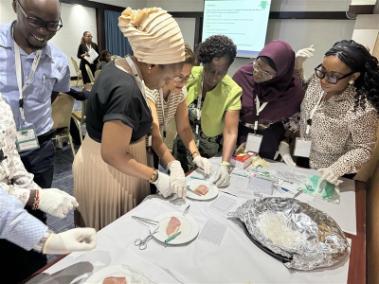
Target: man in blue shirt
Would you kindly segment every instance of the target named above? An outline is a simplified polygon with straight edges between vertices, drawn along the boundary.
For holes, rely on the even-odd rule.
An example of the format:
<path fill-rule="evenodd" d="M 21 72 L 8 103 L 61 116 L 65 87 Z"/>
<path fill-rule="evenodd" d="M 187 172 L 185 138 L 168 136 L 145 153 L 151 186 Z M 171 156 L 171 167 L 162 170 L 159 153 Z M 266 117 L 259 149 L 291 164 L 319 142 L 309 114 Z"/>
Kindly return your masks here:
<path fill-rule="evenodd" d="M 69 82 L 70 78 L 67 58 L 64 54 L 48 42 L 63 25 L 60 14 L 60 5 L 59 0 L 13 0 L 12 5 L 18 19 L 10 24 L 0 27 L 0 91 L 7 102 L 11 107 L 18 131 L 18 138 L 17 145 L 23 162 L 27 171 L 34 174 L 34 180 L 42 189 L 51 187 L 54 170 L 53 166 L 55 149 L 51 139 L 53 134 L 52 128 L 53 124 L 51 113 L 51 97 L 53 92 L 64 92 L 69 91 Z M 46 263 L 46 258 L 41 254 L 24 250 L 2 239 L 0 245 L 1 256 L 0 265 L 6 274 L 4 278 L 11 281 L 7 283 L 17 282 L 28 276 Z M 44 221 L 44 214 L 32 214 Z"/>

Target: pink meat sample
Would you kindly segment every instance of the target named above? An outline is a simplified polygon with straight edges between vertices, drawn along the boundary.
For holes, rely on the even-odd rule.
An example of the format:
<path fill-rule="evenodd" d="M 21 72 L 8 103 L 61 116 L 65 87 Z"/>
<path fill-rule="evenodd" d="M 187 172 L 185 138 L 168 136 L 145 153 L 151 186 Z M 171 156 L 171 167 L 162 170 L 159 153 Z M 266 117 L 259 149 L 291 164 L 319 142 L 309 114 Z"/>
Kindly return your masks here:
<path fill-rule="evenodd" d="M 200 195 L 205 195 L 207 194 L 209 190 L 207 186 L 205 185 L 199 185 L 194 191 Z"/>
<path fill-rule="evenodd" d="M 174 217 L 171 217 L 166 228 L 166 234 L 169 236 L 177 232 L 178 231 L 181 224 L 180 220 L 176 217 L 172 216 Z"/>

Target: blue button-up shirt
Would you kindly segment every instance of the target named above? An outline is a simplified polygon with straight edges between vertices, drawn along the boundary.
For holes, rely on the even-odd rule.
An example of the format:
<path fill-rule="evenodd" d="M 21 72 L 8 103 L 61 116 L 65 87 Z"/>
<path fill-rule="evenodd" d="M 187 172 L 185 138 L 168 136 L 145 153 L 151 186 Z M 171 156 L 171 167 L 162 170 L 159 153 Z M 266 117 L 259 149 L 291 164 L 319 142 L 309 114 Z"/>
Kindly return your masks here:
<path fill-rule="evenodd" d="M 26 123 L 23 124 L 19 109 L 19 93 L 16 76 L 15 57 L 14 46 L 11 27 L 12 23 L 6 25 L 0 26 L 0 92 L 9 105 L 11 106 L 17 129 L 32 124 L 38 136 L 44 134 L 51 130 L 53 123 L 51 112 L 51 95 L 53 91 L 58 92 L 65 92 L 69 91 L 70 79 L 68 60 L 64 54 L 49 42 L 42 50 L 41 58 L 36 70 L 33 80 L 27 86 L 23 94 L 24 100 L 24 108 Z M 28 54 L 21 49 L 21 61 L 24 81 L 28 78 L 35 55 L 35 52 Z"/>
<path fill-rule="evenodd" d="M 5 239 L 27 250 L 30 250 L 37 245 L 47 231 L 48 230 L 47 226 L 26 211 L 23 207 L 22 203 L 13 196 L 9 195 L 0 187 L 0 239 Z"/>

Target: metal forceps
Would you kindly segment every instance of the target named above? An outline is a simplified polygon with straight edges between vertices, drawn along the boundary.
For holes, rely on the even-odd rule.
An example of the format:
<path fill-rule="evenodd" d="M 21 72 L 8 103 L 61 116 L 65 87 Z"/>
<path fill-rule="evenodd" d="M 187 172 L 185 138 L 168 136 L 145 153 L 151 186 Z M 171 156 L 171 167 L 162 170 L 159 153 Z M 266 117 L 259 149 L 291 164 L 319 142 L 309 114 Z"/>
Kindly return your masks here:
<path fill-rule="evenodd" d="M 144 238 L 139 238 L 134 241 L 134 244 L 139 247 L 140 250 L 145 250 L 147 247 L 147 242 L 151 239 L 152 239 L 154 234 L 158 232 L 159 228 L 159 226 L 154 227 L 156 228 L 149 229 L 149 235 Z"/>

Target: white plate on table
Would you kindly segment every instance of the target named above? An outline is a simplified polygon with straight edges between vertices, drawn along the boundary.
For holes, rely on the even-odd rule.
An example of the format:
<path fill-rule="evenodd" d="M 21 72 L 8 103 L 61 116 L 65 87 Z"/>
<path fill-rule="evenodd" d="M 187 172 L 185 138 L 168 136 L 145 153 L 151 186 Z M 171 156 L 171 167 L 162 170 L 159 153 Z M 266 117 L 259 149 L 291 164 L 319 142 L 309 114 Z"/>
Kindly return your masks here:
<path fill-rule="evenodd" d="M 99 270 L 86 280 L 84 283 L 89 284 L 102 284 L 105 278 L 110 277 L 126 277 L 126 283 L 130 284 L 134 284 L 136 283 L 141 284 L 154 283 L 140 272 L 134 270 L 126 265 L 121 264 L 119 265 L 111 265 Z"/>
<path fill-rule="evenodd" d="M 190 242 L 196 238 L 199 232 L 199 227 L 195 220 L 190 216 L 188 214 L 184 216 L 179 212 L 171 212 L 160 215 L 153 219 L 159 220 L 159 230 L 154 236 L 155 239 L 167 245 L 180 245 L 185 244 Z M 175 217 L 179 219 L 181 223 L 179 231 L 182 231 L 176 238 L 166 243 L 165 242 L 169 236 L 166 233 L 166 229 L 168 224 L 171 217 Z"/>
<path fill-rule="evenodd" d="M 203 195 L 199 195 L 188 190 L 186 192 L 186 197 L 193 200 L 204 201 L 212 200 L 218 196 L 219 192 L 218 188 L 212 183 L 206 180 L 200 180 L 190 179 L 188 183 L 188 186 L 191 190 L 195 190 L 198 186 L 203 185 L 207 186 L 208 190 L 207 194 Z"/>

